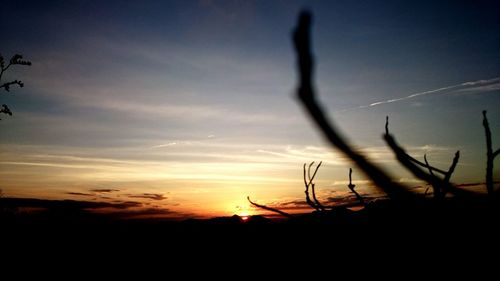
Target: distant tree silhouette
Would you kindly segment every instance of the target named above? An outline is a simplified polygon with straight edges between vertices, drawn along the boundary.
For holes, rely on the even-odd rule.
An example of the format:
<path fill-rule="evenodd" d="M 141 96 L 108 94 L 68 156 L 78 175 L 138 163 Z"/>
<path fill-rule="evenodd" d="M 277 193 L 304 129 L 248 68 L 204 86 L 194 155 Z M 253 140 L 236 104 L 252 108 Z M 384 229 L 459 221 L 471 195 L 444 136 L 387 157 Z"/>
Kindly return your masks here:
<path fill-rule="evenodd" d="M 19 80 L 15 80 L 7 82 L 2 83 L 2 77 L 5 72 L 10 67 L 13 65 L 23 65 L 30 66 L 32 62 L 25 60 L 21 60 L 23 59 L 22 55 L 16 54 L 9 60 L 8 64 L 7 65 L 4 59 L 4 58 L 0 53 L 0 68 L 1 66 L 0 75 L 0 89 L 3 88 L 6 92 L 10 92 L 11 86 L 18 85 L 16 86 L 22 87 L 24 86 L 23 82 Z M 7 115 L 12 116 L 12 112 L 9 107 L 5 104 L 2 104 L 2 106 L 0 110 L 0 113 L 6 114 Z"/>

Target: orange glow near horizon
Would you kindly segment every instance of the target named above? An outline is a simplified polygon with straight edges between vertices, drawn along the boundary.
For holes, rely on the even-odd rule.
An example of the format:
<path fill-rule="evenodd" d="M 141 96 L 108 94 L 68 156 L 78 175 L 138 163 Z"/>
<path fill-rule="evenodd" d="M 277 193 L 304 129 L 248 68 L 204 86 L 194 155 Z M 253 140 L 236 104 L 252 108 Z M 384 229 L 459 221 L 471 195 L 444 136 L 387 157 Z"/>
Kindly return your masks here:
<path fill-rule="evenodd" d="M 255 208 L 246 200 L 246 195 L 256 202 L 275 207 L 286 202 L 285 211 L 292 213 L 310 211 L 296 202 L 304 202 L 302 171 L 302 163 L 318 159 L 324 160 L 317 177 L 318 197 L 324 201 L 332 196 L 342 196 L 346 194 L 348 162 L 327 147 L 253 144 L 241 144 L 222 141 L 216 145 L 212 136 L 207 143 L 176 144 L 158 149 L 151 146 L 145 147 L 114 148 L 98 149 L 42 146 L 4 145 L 0 151 L 0 174 L 4 196 L 13 197 L 101 202 L 116 204 L 127 203 L 126 211 L 144 210 L 151 212 L 150 216 L 175 217 L 209 217 L 238 215 L 244 217 L 260 214 L 269 215 L 268 211 Z M 385 147 L 364 149 L 367 155 L 390 164 L 392 156 Z M 354 170 L 355 183 L 360 190 L 370 193 L 369 182 Z M 446 150 L 426 146 L 411 149 L 414 154 L 434 150 L 433 155 L 448 156 Z M 398 169 L 399 181 L 414 185 L 420 185 L 404 172 Z M 457 170 L 463 169 L 458 165 Z"/>

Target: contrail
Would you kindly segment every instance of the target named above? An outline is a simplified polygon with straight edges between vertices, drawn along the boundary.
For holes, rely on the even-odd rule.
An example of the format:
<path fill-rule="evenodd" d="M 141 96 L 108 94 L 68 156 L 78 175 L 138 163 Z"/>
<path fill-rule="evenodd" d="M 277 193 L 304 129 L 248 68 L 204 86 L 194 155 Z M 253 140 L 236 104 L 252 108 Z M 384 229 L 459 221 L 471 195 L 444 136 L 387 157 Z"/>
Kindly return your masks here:
<path fill-rule="evenodd" d="M 432 90 L 411 94 L 411 95 L 399 98 L 380 101 L 375 102 L 370 104 L 342 110 L 339 112 L 351 110 L 366 108 L 380 105 L 385 104 L 406 100 L 425 95 L 433 94 L 435 93 L 453 89 L 462 87 L 466 87 L 480 85 L 488 84 L 500 81 L 500 77 L 496 77 L 496 78 L 481 80 L 465 82 L 458 84 L 444 87 Z"/>

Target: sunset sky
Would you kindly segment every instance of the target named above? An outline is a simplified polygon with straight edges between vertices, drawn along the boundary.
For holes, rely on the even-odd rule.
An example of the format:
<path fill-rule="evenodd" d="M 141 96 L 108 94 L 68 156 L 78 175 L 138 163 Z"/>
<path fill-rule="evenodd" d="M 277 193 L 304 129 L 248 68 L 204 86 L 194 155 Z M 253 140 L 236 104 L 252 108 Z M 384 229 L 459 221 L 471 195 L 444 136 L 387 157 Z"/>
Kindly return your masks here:
<path fill-rule="evenodd" d="M 461 157 L 452 181 L 458 184 L 484 182 L 485 164 L 485 142 L 481 110 L 487 110 L 493 137 L 493 149 L 500 147 L 500 4 L 496 1 L 124 1 L 7 1 L 0 3 L 0 53 L 8 59 L 17 52 L 33 62 L 33 66 L 13 66 L 2 78 L 2 82 L 19 79 L 26 83 L 24 88 L 13 87 L 11 93 L 1 92 L 1 103 L 8 104 L 14 113 L 12 117 L 0 115 L 0 186 L 5 196 L 50 199 L 68 199 L 117 203 L 136 202 L 134 208 L 169 216 L 196 217 L 258 213 L 246 201 L 247 194 L 255 201 L 291 209 L 303 207 L 304 195 L 302 164 L 311 161 L 324 161 L 316 179 L 321 199 L 333 203 L 347 195 L 348 168 L 353 167 L 353 180 L 365 196 L 379 196 L 351 163 L 328 146 L 301 107 L 293 92 L 297 84 L 294 53 L 290 36 L 301 8 L 307 7 L 314 13 L 313 46 L 317 64 L 316 86 L 320 100 L 331 118 L 349 140 L 375 162 L 387 168 L 395 180 L 416 188 L 422 185 L 397 164 L 382 139 L 386 114 L 390 117 L 390 130 L 411 155 L 419 159 L 426 153 L 431 164 L 447 170 L 456 150 L 460 150 Z M 497 161 L 495 179 L 500 180 L 500 165 Z"/>

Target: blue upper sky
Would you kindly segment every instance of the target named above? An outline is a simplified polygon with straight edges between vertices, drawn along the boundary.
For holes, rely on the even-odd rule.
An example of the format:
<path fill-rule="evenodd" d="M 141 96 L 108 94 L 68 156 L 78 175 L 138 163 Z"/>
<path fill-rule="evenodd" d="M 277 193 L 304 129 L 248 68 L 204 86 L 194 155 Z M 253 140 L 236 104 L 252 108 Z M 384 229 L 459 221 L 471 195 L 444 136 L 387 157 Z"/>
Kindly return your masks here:
<path fill-rule="evenodd" d="M 295 61 L 290 35 L 300 9 L 307 6 L 314 14 L 313 43 L 317 64 L 317 87 L 321 100 L 335 122 L 352 142 L 393 171 L 397 180 L 412 182 L 411 177 L 398 169 L 380 138 L 386 115 L 391 117 L 391 130 L 406 148 L 420 158 L 426 152 L 438 167 L 447 168 L 455 150 L 461 149 L 462 156 L 455 180 L 462 182 L 482 181 L 484 166 L 484 143 L 481 110 L 488 109 L 495 145 L 499 146 L 500 118 L 500 42 L 500 6 L 499 1 L 201 1 L 2 1 L 0 13 L 0 51 L 6 58 L 18 52 L 33 62 L 32 66 L 9 69 L 5 79 L 22 79 L 27 86 L 13 89 L 13 95 L 2 94 L 2 103 L 10 104 L 15 116 L 1 120 L 0 149 L 3 157 L 1 177 L 7 179 L 4 189 L 13 194 L 56 194 L 70 188 L 77 190 L 109 186 L 174 194 L 179 183 L 211 191 L 212 184 L 221 188 L 216 192 L 240 194 L 243 199 L 247 193 L 266 195 L 257 186 L 281 179 L 273 198 L 301 196 L 301 162 L 325 159 L 324 185 L 334 186 L 336 181 L 345 180 L 345 170 L 350 164 L 328 149 L 294 98 L 296 82 Z M 239 192 L 233 189 L 252 179 L 257 183 Z M 39 182 L 47 185 L 44 191 L 33 191 Z M 178 167 L 174 175 L 168 174 L 172 167 Z M 179 201 L 188 196 L 179 191 Z M 46 174 L 64 174 L 60 178 Z"/>

